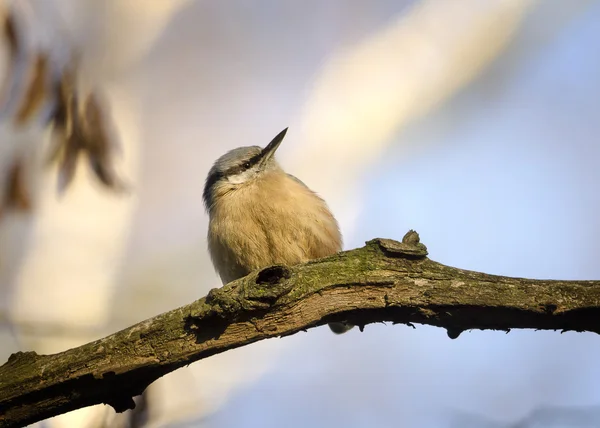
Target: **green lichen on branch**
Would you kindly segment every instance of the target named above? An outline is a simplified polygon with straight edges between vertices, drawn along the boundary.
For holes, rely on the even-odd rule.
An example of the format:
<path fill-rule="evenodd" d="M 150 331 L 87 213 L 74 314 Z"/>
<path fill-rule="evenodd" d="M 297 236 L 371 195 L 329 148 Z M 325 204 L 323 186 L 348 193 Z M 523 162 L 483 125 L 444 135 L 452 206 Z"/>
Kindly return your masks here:
<path fill-rule="evenodd" d="M 373 239 L 364 247 L 292 267 L 274 266 L 263 269 L 208 293 L 206 297 L 190 304 L 147 320 L 100 340 L 54 355 L 16 353 L 0 369 L 0 428 L 22 426 L 81 407 L 103 403 L 122 411 L 134 406 L 132 397 L 140 394 L 153 381 L 178 368 L 212 355 L 268 338 L 285 336 L 330 322 L 345 321 L 363 328 L 366 324 L 386 321 L 411 325 L 418 323 L 444 327 L 452 339 L 469 329 L 488 329 L 505 330 L 525 328 L 600 332 L 600 281 L 553 281 L 503 277 L 449 267 L 427 259 L 427 250 L 413 230 L 401 242 L 385 239 Z"/>

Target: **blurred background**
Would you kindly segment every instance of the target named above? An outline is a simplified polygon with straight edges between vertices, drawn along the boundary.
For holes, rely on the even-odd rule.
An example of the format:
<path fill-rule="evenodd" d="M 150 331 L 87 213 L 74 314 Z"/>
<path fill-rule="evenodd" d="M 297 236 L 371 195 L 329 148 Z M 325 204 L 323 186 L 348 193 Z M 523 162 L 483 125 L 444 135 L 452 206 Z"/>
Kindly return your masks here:
<path fill-rule="evenodd" d="M 280 164 L 322 195 L 340 221 L 347 250 L 375 237 L 400 238 L 410 228 L 417 229 L 433 260 L 457 267 L 501 275 L 558 279 L 600 279 L 600 166 L 600 48 L 600 2 L 589 0 L 460 0 L 308 0 L 301 2 L 234 0 L 219 2 L 190 0 L 19 0 L 34 40 L 58 55 L 67 43 L 80 50 L 83 79 L 106 95 L 121 145 L 117 168 L 131 186 L 129 194 L 116 194 L 99 187 L 84 164 L 79 167 L 73 184 L 60 198 L 56 191 L 56 171 L 40 168 L 32 211 L 8 213 L 0 221 L 0 362 L 19 349 L 49 354 L 77 346 L 199 298 L 221 283 L 212 269 L 206 248 L 207 217 L 200 200 L 204 179 L 213 161 L 231 147 L 267 144 L 282 128 L 291 127 L 278 153 Z M 36 425 L 47 427 L 418 427 L 423 428 L 600 427 L 600 342 L 595 334 L 523 331 L 501 332 L 470 331 L 451 341 L 444 330 L 425 326 L 371 325 L 336 337 L 325 326 L 282 339 L 265 341 L 204 360 L 162 378 L 147 390 L 144 416 L 118 415 L 108 406 L 93 406 Z M 10 127 L 3 129 L 4 159 L 13 155 L 7 142 L 19 136 Z M 44 139 L 43 129 L 33 129 L 27 138 Z"/>

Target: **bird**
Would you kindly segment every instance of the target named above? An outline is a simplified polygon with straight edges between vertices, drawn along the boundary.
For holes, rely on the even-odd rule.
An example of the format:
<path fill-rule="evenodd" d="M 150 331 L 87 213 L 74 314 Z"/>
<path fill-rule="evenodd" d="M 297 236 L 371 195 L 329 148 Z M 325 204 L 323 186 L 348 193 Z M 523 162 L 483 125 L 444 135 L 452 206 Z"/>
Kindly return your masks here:
<path fill-rule="evenodd" d="M 284 171 L 275 158 L 275 153 L 286 135 L 288 128 L 284 128 L 266 147 L 252 146 L 239 147 L 229 151 L 215 161 L 206 178 L 203 194 L 203 200 L 209 219 L 207 239 L 210 256 L 214 267 L 224 284 L 245 276 L 253 271 L 277 264 L 292 266 L 307 261 L 332 255 L 342 250 L 343 241 L 338 223 L 324 200 L 296 177 Z M 354 327 L 346 322 L 329 323 L 330 329 L 337 334 L 344 333 Z"/>

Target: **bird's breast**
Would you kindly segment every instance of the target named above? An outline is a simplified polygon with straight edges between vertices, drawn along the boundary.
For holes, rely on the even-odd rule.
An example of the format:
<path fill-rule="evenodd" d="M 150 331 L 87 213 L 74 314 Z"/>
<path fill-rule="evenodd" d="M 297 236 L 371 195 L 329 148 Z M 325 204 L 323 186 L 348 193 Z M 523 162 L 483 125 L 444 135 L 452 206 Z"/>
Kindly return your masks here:
<path fill-rule="evenodd" d="M 210 252 L 217 270 L 225 283 L 244 275 L 254 270 L 274 264 L 294 265 L 308 260 L 333 254 L 341 250 L 342 242 L 337 222 L 323 200 L 306 187 L 292 179 L 276 174 L 241 187 L 227 194 L 216 203 L 210 217 L 208 240 Z"/>

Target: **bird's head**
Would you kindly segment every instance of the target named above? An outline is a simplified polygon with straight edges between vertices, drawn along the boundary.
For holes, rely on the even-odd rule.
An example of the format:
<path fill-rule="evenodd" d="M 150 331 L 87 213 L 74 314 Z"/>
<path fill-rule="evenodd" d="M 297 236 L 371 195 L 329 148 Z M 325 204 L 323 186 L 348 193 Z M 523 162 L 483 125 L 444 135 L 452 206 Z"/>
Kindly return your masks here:
<path fill-rule="evenodd" d="M 287 132 L 287 128 L 282 131 L 265 147 L 254 146 L 240 147 L 227 152 L 215 161 L 207 176 L 203 193 L 204 204 L 209 211 L 219 197 L 229 192 L 245 185 L 260 177 L 266 172 L 279 168 L 274 156 L 275 152 L 281 143 Z"/>

